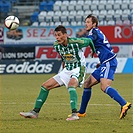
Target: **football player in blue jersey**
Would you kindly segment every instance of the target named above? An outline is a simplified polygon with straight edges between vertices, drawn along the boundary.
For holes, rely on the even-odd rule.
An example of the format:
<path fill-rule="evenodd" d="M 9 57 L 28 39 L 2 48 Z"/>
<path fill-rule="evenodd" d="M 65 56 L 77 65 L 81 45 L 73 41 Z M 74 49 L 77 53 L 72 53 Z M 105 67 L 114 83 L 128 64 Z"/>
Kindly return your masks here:
<path fill-rule="evenodd" d="M 96 50 L 96 52 L 100 62 L 100 66 L 88 77 L 84 83 L 84 89 L 83 93 L 82 98 L 80 109 L 78 112 L 78 116 L 83 117 L 86 115 L 86 108 L 89 101 L 91 97 L 92 87 L 97 84 L 100 83 L 101 90 L 111 97 L 114 100 L 120 104 L 121 108 L 120 119 L 124 118 L 125 117 L 128 110 L 131 106 L 131 103 L 128 102 L 113 88 L 111 86 L 112 81 L 114 78 L 115 71 L 117 67 L 117 63 L 116 54 L 114 54 L 111 46 L 104 34 L 102 32 L 98 27 L 98 19 L 93 15 L 91 14 L 86 17 L 85 22 L 86 29 L 88 32 L 88 36 L 86 37 L 92 39 L 93 42 Z"/>

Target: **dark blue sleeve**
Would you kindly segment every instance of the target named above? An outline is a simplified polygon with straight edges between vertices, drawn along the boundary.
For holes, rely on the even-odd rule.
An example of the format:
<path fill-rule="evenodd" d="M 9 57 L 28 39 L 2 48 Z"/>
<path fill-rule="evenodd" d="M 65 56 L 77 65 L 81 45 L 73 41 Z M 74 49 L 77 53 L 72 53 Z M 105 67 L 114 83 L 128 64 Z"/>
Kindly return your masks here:
<path fill-rule="evenodd" d="M 98 36 L 97 32 L 94 28 L 92 31 L 92 35 L 88 35 L 87 37 L 91 39 L 92 39 L 93 43 L 94 42 L 97 40 Z"/>

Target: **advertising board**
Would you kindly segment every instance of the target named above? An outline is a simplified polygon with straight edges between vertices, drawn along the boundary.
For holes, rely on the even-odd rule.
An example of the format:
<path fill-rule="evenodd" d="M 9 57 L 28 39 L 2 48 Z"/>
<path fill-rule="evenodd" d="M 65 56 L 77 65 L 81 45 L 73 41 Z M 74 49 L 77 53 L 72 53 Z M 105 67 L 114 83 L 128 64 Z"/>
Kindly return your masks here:
<path fill-rule="evenodd" d="M 4 43 L 7 44 L 34 44 L 32 43 L 41 44 L 47 44 L 52 43 L 55 41 L 54 32 L 55 27 L 20 27 L 15 31 L 10 31 L 5 28 L 4 29 Z M 105 35 L 108 39 L 111 44 L 118 44 L 116 43 L 127 44 L 125 43 L 133 44 L 133 26 L 131 25 L 125 26 L 121 26 L 115 25 L 117 26 L 99 26 L 99 28 Z M 86 27 L 83 26 L 67 26 L 67 32 L 70 37 L 76 37 L 80 35 L 77 34 L 81 31 Z M 80 37 L 85 36 L 83 33 Z"/>
<path fill-rule="evenodd" d="M 0 61 L 0 74 L 43 74 L 58 73 L 59 70 L 61 65 L 61 61 L 57 60 L 48 60 L 36 61 L 38 60 L 34 61 L 17 61 L 13 60 L 15 61 L 7 60 L 9 61 Z"/>
<path fill-rule="evenodd" d="M 20 45 L 2 45 L 1 47 L 2 51 L 2 55 L 1 59 L 3 60 L 7 60 L 11 59 L 9 60 L 14 59 L 35 59 L 35 46 L 31 45 L 26 45 L 28 46 L 22 45 L 18 46 Z"/>

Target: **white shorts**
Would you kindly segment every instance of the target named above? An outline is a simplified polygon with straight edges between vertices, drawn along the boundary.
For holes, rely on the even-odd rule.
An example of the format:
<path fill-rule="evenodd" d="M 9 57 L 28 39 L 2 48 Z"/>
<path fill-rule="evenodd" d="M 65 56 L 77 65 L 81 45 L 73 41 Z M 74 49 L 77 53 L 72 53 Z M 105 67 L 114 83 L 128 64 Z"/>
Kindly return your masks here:
<path fill-rule="evenodd" d="M 68 84 L 71 78 L 73 78 L 77 79 L 77 80 L 79 83 L 79 87 L 83 87 L 82 86 L 84 82 L 85 76 L 85 68 L 83 65 L 82 67 L 78 67 L 72 70 L 67 70 L 65 67 L 63 70 L 53 77 L 60 85 L 60 86 L 65 85 L 66 87 L 67 88 L 68 88 Z"/>

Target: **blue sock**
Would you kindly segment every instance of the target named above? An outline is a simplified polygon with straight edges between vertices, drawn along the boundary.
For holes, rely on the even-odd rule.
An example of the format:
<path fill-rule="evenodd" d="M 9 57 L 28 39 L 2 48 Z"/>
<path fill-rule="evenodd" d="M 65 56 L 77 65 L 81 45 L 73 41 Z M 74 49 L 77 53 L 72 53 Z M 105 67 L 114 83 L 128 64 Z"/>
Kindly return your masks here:
<path fill-rule="evenodd" d="M 110 87 L 111 86 L 108 86 L 105 91 L 106 95 L 107 94 L 117 102 L 122 106 L 123 106 L 127 103 L 126 102 L 122 97 L 115 89 Z"/>
<path fill-rule="evenodd" d="M 91 88 L 84 88 L 83 95 L 82 94 L 82 99 L 80 107 L 80 110 L 78 112 L 82 114 L 85 113 L 87 106 L 88 103 L 91 97 L 91 92 L 92 94 Z"/>

